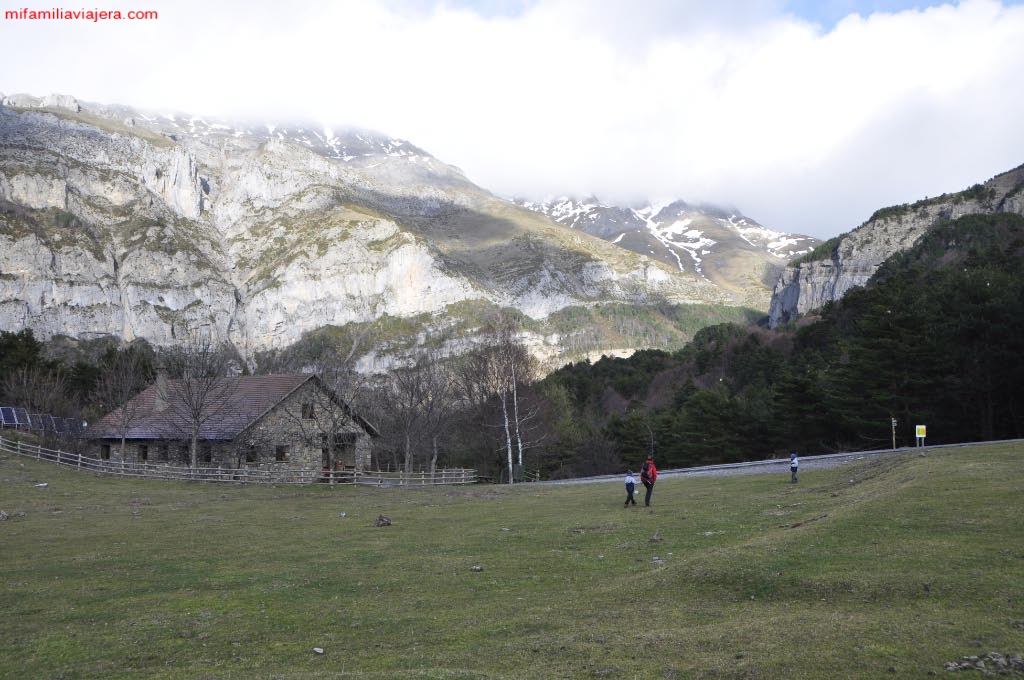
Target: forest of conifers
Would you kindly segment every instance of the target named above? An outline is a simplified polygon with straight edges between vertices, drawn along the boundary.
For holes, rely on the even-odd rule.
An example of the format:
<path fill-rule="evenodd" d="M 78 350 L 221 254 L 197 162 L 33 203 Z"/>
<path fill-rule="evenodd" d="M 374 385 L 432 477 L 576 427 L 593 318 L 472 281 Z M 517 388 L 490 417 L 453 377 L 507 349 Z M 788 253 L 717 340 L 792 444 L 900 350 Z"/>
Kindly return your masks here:
<path fill-rule="evenodd" d="M 577 422 L 591 424 L 589 435 L 601 432 L 614 452 L 634 465 L 652 446 L 663 468 L 768 458 L 794 451 L 806 454 L 888 448 L 892 446 L 892 419 L 896 419 L 896 446 L 914 445 L 916 425 L 926 425 L 928 444 L 1024 437 L 1024 218 L 1014 214 L 969 215 L 931 230 L 911 251 L 893 256 L 881 266 L 867 287 L 850 291 L 839 303 L 831 304 L 813 316 L 777 330 L 728 324 L 704 328 L 686 348 L 671 354 L 652 349 L 630 357 L 567 366 L 544 380 L 549 392 L 565 392 Z"/>

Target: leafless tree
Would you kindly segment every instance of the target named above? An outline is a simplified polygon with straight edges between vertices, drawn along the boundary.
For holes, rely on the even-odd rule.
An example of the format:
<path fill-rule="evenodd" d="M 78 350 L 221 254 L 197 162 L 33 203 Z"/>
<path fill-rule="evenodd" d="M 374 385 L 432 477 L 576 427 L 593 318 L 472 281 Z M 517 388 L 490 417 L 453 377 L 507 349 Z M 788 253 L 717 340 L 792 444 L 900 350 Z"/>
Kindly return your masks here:
<path fill-rule="evenodd" d="M 139 417 L 141 403 L 132 399 L 145 388 L 152 378 L 148 363 L 138 351 L 130 347 L 117 352 L 97 381 L 91 397 L 101 413 L 113 413 L 117 430 L 120 435 L 120 451 L 122 460 L 125 460 L 125 442 L 127 433 Z"/>
<path fill-rule="evenodd" d="M 396 445 L 402 452 L 402 465 L 405 472 L 412 472 L 417 452 L 429 449 L 429 469 L 435 472 L 440 449 L 439 442 L 456 406 L 455 383 L 449 365 L 438 357 L 422 354 L 417 357 L 413 366 L 396 369 L 389 373 L 380 395 L 379 410 L 388 423 L 388 431 L 392 432 Z M 421 458 L 427 462 L 428 456 L 422 453 Z"/>
<path fill-rule="evenodd" d="M 429 469 L 432 474 L 436 471 L 439 454 L 439 443 L 447 432 L 459 405 L 455 374 L 449 361 L 434 357 L 426 362 L 422 369 L 428 390 L 427 397 L 424 402 L 426 430 L 430 440 L 430 458 Z"/>
<path fill-rule="evenodd" d="M 233 355 L 229 348 L 200 333 L 191 333 L 185 341 L 162 352 L 160 357 L 161 371 L 157 376 L 157 399 L 161 402 L 158 406 L 165 409 L 187 424 L 190 444 L 190 466 L 198 467 L 198 438 L 203 427 L 217 422 L 224 417 L 227 404 L 235 386 L 235 381 L 228 379 L 228 373 L 232 365 Z"/>
<path fill-rule="evenodd" d="M 3 378 L 2 389 L 5 399 L 18 406 L 24 407 L 32 413 L 39 413 L 64 417 L 78 414 L 76 406 L 66 395 L 66 380 L 62 371 L 49 369 L 38 365 L 29 365 L 20 367 Z"/>
<path fill-rule="evenodd" d="M 524 346 L 515 342 L 509 337 L 499 339 L 492 365 L 497 393 L 501 405 L 505 436 L 508 469 L 510 484 L 514 477 L 514 463 L 522 470 L 525 451 L 539 443 L 541 437 L 533 438 L 540 411 L 539 403 L 529 397 L 528 387 L 535 378 L 535 362 Z"/>
<path fill-rule="evenodd" d="M 515 325 L 506 317 L 498 316 L 491 320 L 486 329 L 484 346 L 459 362 L 457 377 L 458 384 L 467 404 L 502 431 L 500 439 L 510 484 L 514 480 L 516 466 L 522 469 L 525 453 L 543 439 L 539 416 L 541 412 L 539 400 L 531 398 L 529 385 L 536 379 L 537 365 L 526 347 L 517 339 Z M 487 404 L 493 400 L 498 407 L 488 415 Z"/>
<path fill-rule="evenodd" d="M 403 467 L 406 473 L 412 472 L 414 451 L 425 430 L 424 404 L 428 390 L 422 373 L 413 367 L 395 369 L 389 372 L 380 404 L 381 410 L 387 419 L 388 429 L 398 441 L 402 453 Z"/>
<path fill-rule="evenodd" d="M 258 427 L 250 427 L 235 437 L 225 449 L 223 455 L 223 463 L 240 469 L 247 463 L 257 463 L 261 460 L 273 454 L 275 444 L 278 440 L 276 432 L 270 429 Z M 252 423 L 262 414 L 251 412 L 240 414 L 240 420 Z"/>

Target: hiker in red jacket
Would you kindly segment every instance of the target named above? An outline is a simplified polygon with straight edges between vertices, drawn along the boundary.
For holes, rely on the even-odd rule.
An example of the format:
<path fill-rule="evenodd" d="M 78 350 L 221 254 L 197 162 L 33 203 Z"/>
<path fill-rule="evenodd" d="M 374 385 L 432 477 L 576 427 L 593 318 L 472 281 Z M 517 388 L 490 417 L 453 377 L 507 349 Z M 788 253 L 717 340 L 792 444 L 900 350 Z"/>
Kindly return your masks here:
<path fill-rule="evenodd" d="M 652 454 L 648 456 L 641 468 L 641 481 L 646 489 L 645 502 L 645 506 L 650 506 L 653 488 L 657 478 L 657 470 L 654 463 Z"/>

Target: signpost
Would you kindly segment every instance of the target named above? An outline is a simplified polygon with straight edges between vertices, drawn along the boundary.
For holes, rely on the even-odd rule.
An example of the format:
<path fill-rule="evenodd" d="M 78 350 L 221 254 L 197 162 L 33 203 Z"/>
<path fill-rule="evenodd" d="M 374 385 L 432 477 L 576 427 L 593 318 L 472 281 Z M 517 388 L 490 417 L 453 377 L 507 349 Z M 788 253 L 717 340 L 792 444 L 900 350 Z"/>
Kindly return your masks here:
<path fill-rule="evenodd" d="M 892 433 L 892 449 L 895 450 L 896 446 L 895 432 L 897 425 L 897 420 L 894 416 L 892 419 L 891 417 Z"/>
<path fill-rule="evenodd" d="M 916 425 L 916 438 L 918 447 L 924 446 L 924 440 L 926 436 L 926 425 Z"/>

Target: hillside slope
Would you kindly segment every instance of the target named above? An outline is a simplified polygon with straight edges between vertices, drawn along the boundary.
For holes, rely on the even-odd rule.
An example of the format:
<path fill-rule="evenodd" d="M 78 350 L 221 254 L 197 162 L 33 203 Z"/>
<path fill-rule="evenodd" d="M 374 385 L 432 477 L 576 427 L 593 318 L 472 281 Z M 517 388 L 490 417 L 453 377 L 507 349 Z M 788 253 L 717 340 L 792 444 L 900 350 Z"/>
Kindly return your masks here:
<path fill-rule="evenodd" d="M 877 268 L 891 255 L 909 250 L 927 232 L 936 226 L 970 214 L 1014 213 L 1024 216 L 1024 165 L 960 192 L 878 210 L 861 226 L 818 247 L 812 255 L 802 257 L 785 269 L 774 286 L 769 311 L 769 326 L 774 327 L 842 298 L 849 290 L 863 286 L 874 274 Z"/>
<path fill-rule="evenodd" d="M 317 126 L 225 123 L 174 114 L 143 113 L 126 107 L 85 104 L 66 96 L 6 96 L 0 109 L 0 324 L 9 329 L 32 328 L 38 336 L 142 338 L 166 346 L 197 327 L 233 343 L 243 357 L 286 347 L 317 327 L 444 312 L 469 300 L 514 309 L 536 320 L 577 305 L 691 303 L 736 304 L 729 293 L 702 278 L 641 257 L 587 234 L 569 232 L 541 215 L 497 198 L 471 183 L 458 171 L 405 141 L 363 131 L 321 130 Z"/>
<path fill-rule="evenodd" d="M 566 227 L 602 238 L 621 247 L 660 261 L 681 272 L 692 272 L 714 283 L 754 308 L 766 309 L 770 298 L 770 289 L 786 262 L 813 249 L 819 241 L 811 237 L 783 233 L 768 228 L 734 210 L 708 205 L 692 206 L 681 200 L 661 205 L 650 204 L 628 207 L 604 204 L 595 197 L 583 200 L 563 197 L 543 202 L 519 201 L 524 206 L 548 216 Z"/>

